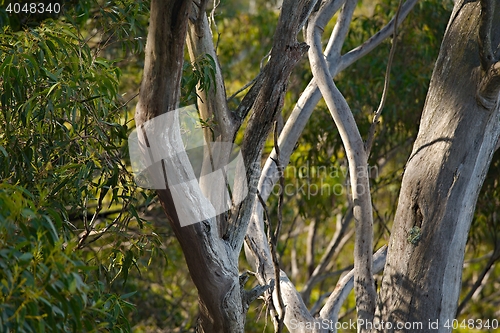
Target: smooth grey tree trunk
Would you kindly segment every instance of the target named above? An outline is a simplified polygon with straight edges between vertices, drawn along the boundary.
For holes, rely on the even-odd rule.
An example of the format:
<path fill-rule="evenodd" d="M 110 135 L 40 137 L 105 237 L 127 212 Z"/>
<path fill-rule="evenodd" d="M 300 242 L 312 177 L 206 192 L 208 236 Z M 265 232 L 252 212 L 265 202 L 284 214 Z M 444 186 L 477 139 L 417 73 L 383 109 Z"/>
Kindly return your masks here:
<path fill-rule="evenodd" d="M 451 332 L 445 325 L 454 319 L 458 304 L 465 246 L 477 199 L 500 134 L 499 81 L 500 67 L 495 50 L 500 41 L 500 8 L 494 8 L 493 1 L 457 1 L 448 26 L 434 70 L 416 141 L 405 169 L 399 201 L 391 237 L 379 298 L 377 314 L 380 321 L 392 323 L 392 330 L 386 324 L 380 332 Z M 403 329 L 397 329 L 397 323 L 408 325 Z M 439 330 L 428 324 L 437 322 Z M 422 323 L 421 328 L 412 323 Z"/>

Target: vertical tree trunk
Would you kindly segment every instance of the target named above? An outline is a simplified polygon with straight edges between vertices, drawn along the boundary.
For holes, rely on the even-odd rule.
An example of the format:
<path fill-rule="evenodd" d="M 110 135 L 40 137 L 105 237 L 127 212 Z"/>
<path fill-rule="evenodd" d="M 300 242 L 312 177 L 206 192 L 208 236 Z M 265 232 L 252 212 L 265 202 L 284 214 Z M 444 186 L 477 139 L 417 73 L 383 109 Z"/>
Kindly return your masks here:
<path fill-rule="evenodd" d="M 234 259 L 233 250 L 220 238 L 215 218 L 182 227 L 166 179 L 156 179 L 155 184 L 165 182 L 164 189 L 157 190 L 158 196 L 184 253 L 191 277 L 198 290 L 200 312 L 198 332 L 244 333 L 245 313 L 242 306 L 237 263 Z M 172 128 L 154 128 L 162 133 L 151 133 L 151 126 L 145 122 L 175 109 L 179 106 L 184 48 L 188 26 L 188 20 L 192 4 L 192 0 L 152 0 L 144 70 L 139 99 L 135 116 L 137 130 L 141 133 L 153 134 L 153 138 L 161 138 L 164 142 L 148 142 L 144 134 L 139 135 L 143 147 L 155 145 L 165 152 L 179 151 L 175 145 L 181 142 L 180 135 Z M 189 185 L 187 181 L 194 178 L 189 173 L 189 161 L 185 154 L 166 154 L 171 157 L 169 161 L 163 160 L 162 165 L 171 177 L 186 185 L 184 189 L 187 200 L 185 209 L 192 210 L 200 207 L 200 202 L 206 200 L 197 188 Z M 143 129 L 148 126 L 147 132 Z"/>
<path fill-rule="evenodd" d="M 392 323 L 392 330 L 387 324 L 382 331 L 420 332 L 437 331 L 428 325 L 438 320 L 439 332 L 450 332 L 444 325 L 454 319 L 458 303 L 465 246 L 478 195 L 490 163 L 500 133 L 499 104 L 499 64 L 488 45 L 498 45 L 500 40 L 500 25 L 492 26 L 491 22 L 500 22 L 499 8 L 495 9 L 486 1 L 481 2 L 457 1 L 446 32 L 432 78 L 416 142 L 406 166 L 382 283 L 377 313 L 378 320 Z M 397 322 L 408 325 L 404 330 L 396 328 Z M 421 322 L 423 327 L 409 326 L 414 322 Z"/>

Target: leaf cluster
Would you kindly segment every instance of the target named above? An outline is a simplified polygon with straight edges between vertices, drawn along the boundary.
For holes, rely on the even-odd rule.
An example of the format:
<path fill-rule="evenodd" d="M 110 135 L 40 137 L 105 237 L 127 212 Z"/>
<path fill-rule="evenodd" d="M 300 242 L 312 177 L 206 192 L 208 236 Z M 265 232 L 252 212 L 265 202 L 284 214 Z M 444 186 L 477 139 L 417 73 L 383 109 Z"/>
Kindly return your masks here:
<path fill-rule="evenodd" d="M 58 231 L 62 226 L 62 221 L 56 211 L 49 208 L 38 210 L 33 200 L 34 196 L 22 187 L 0 184 L 0 195 L 0 330 L 4 332 L 122 332 L 131 330 L 125 315 L 134 307 L 130 304 L 117 296 L 105 293 L 102 282 L 85 278 L 88 271 L 94 269 L 80 260 L 75 252 L 76 243 L 67 242 L 59 236 Z"/>

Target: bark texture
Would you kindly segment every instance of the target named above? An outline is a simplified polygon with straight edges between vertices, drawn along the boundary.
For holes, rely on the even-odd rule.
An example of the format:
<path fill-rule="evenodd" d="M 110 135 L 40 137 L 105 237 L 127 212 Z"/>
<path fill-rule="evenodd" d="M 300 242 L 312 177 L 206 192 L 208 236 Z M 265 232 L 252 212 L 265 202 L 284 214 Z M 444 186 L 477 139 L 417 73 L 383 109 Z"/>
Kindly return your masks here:
<path fill-rule="evenodd" d="M 191 277 L 198 290 L 200 312 L 198 332 L 224 332 L 231 333 L 244 331 L 245 313 L 243 309 L 237 263 L 233 259 L 234 255 L 220 238 L 215 218 L 182 228 L 176 212 L 172 196 L 167 184 L 166 189 L 156 191 L 184 253 Z M 176 109 L 179 105 L 184 47 L 188 26 L 188 21 L 193 2 L 189 0 L 152 0 L 143 79 L 135 117 L 137 129 L 141 131 L 145 122 L 165 113 Z M 190 164 L 186 154 L 176 154 L 171 152 L 179 151 L 176 145 L 182 144 L 180 133 L 171 128 L 158 128 L 165 133 L 154 133 L 156 138 L 160 137 L 165 140 L 161 145 L 163 150 L 171 157 L 168 162 L 163 160 L 165 171 L 178 183 L 184 183 L 193 178 L 189 170 Z M 196 209 L 205 199 L 198 188 L 187 185 L 184 189 L 188 201 L 186 209 Z M 145 145 L 150 146 L 146 139 Z"/>
<path fill-rule="evenodd" d="M 308 55 L 314 77 L 323 96 L 341 137 L 349 164 L 350 178 L 352 188 L 353 212 L 356 230 L 354 252 L 354 285 L 356 300 L 357 319 L 361 322 L 373 322 L 376 304 L 376 293 L 372 267 L 373 229 L 373 215 L 368 172 L 367 167 L 368 163 L 364 145 L 353 115 L 345 99 L 336 86 L 331 76 L 321 48 L 321 36 L 326 24 L 338 9 L 339 1 L 324 1 L 316 14 L 312 15 L 307 29 L 306 40 L 312 45 Z M 356 1 L 346 1 L 347 10 L 353 11 Z M 362 333 L 365 329 L 357 329 Z"/>
<path fill-rule="evenodd" d="M 182 227 L 182 211 L 197 211 L 213 208 L 203 194 L 199 185 L 192 181 L 195 177 L 186 153 L 177 153 L 183 151 L 180 130 L 172 125 L 152 125 L 147 121 L 178 108 L 180 97 L 180 86 L 185 42 L 189 31 L 189 50 L 193 61 L 207 54 L 216 59 L 205 11 L 207 0 L 152 0 L 143 79 L 135 116 L 137 131 L 143 155 L 148 155 L 153 146 L 159 150 L 160 162 L 165 175 L 159 175 L 153 169 L 154 184 L 162 183 L 164 188 L 156 191 L 182 249 L 192 279 L 198 290 L 200 314 L 198 332 L 215 333 L 243 333 L 248 304 L 266 289 L 260 287 L 249 292 L 245 291 L 238 272 L 238 260 L 255 196 L 250 195 L 243 204 L 233 209 L 234 214 L 222 215 Z M 261 168 L 252 168 L 254 163 L 259 163 L 261 151 L 274 120 L 281 110 L 289 77 L 293 68 L 307 50 L 307 45 L 297 42 L 297 35 L 315 4 L 315 0 L 284 0 L 277 28 L 271 58 L 259 80 L 244 101 L 244 105 L 234 114 L 227 108 L 225 93 L 219 66 L 216 69 L 215 85 L 208 91 L 197 90 L 205 100 L 200 108 L 203 117 L 214 117 L 217 125 L 214 129 L 214 140 L 231 142 L 244 117 L 253 109 L 247 127 L 242 148 L 248 175 L 239 179 L 245 181 L 259 176 Z M 184 205 L 180 208 L 175 206 L 174 195 L 183 197 Z M 230 153 L 222 152 L 222 158 L 217 161 L 222 164 Z M 150 142 L 151 137 L 162 142 Z M 177 186 L 170 188 L 168 182 Z"/>
<path fill-rule="evenodd" d="M 393 329 L 386 328 L 382 331 L 415 332 L 437 332 L 429 328 L 428 323 L 439 320 L 439 332 L 450 332 L 444 325 L 447 320 L 453 320 L 457 310 L 465 246 L 478 195 L 490 163 L 500 132 L 499 106 L 498 55 L 485 63 L 483 45 L 498 45 L 500 40 L 500 24 L 485 26 L 489 20 L 483 15 L 491 15 L 493 22 L 500 22 L 498 8 L 490 7 L 488 11 L 481 10 L 481 2 L 457 1 L 445 34 L 438 59 L 435 66 L 417 138 L 406 166 L 380 293 L 377 315 L 379 320 L 393 323 Z M 396 329 L 396 322 L 405 323 L 421 322 L 424 328 Z"/>

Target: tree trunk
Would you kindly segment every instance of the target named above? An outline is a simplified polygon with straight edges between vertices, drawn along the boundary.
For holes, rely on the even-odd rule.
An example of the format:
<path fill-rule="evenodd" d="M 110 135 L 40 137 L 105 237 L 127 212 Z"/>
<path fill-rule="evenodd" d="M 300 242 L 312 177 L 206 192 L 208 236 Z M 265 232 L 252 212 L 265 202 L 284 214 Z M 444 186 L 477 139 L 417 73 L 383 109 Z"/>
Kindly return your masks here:
<path fill-rule="evenodd" d="M 163 126 L 147 121 L 178 108 L 180 97 L 180 86 L 184 53 L 184 47 L 192 1 L 188 0 L 152 0 L 143 79 L 135 117 L 140 145 L 145 150 L 142 154 L 147 155 L 147 149 L 160 151 L 162 167 L 168 174 L 168 182 L 175 180 L 174 184 L 182 184 L 186 202 L 185 209 L 192 210 L 204 206 L 200 204 L 207 201 L 196 186 L 190 186 L 189 180 L 194 178 L 189 168 L 190 164 L 186 154 L 176 154 L 179 149 L 178 144 L 182 143 L 179 131 L 173 126 Z M 239 283 L 238 268 L 233 252 L 220 237 L 215 217 L 198 223 L 182 227 L 181 219 L 177 211 L 166 179 L 155 179 L 154 185 L 164 182 L 163 188 L 156 191 L 184 253 L 191 277 L 199 292 L 199 300 L 200 314 L 198 331 L 203 332 L 222 332 L 227 333 L 244 332 L 245 313 L 243 309 Z M 169 156 L 168 160 L 162 159 Z"/>
<path fill-rule="evenodd" d="M 381 288 L 377 313 L 377 319 L 386 324 L 379 331 L 390 332 L 450 332 L 450 328 L 444 327 L 454 319 L 458 303 L 465 246 L 478 195 L 489 166 L 500 133 L 499 104 L 499 64 L 490 44 L 498 45 L 500 40 L 500 25 L 493 26 L 492 22 L 500 22 L 500 8 L 494 8 L 493 1 L 472 2 L 457 1 L 441 46 L 440 54 L 436 63 L 422 117 L 419 132 L 405 170 Z M 397 323 L 406 324 L 405 328 L 396 327 Z M 421 328 L 412 323 L 422 323 Z"/>

